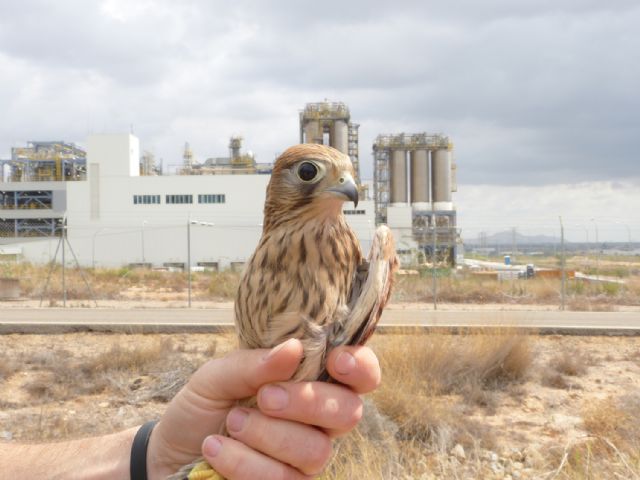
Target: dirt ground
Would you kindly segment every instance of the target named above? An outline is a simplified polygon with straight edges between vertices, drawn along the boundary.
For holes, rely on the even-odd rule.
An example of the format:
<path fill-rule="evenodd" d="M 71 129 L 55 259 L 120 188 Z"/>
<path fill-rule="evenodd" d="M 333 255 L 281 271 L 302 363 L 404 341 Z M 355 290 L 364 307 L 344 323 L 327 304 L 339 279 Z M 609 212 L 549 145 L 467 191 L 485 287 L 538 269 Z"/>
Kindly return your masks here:
<path fill-rule="evenodd" d="M 583 337 L 550 336 L 534 338 L 533 345 L 534 362 L 525 382 L 517 386 L 508 394 L 501 395 L 493 413 L 479 408 L 472 417 L 494 427 L 501 432 L 499 439 L 500 447 L 539 447 L 540 452 L 551 449 L 562 449 L 588 435 L 582 424 L 583 414 L 588 407 L 600 401 L 625 395 L 640 395 L 640 337 Z M 575 363 L 567 366 L 566 361 Z"/>
<path fill-rule="evenodd" d="M 138 335 L 77 333 L 60 335 L 0 335 L 0 441 L 31 442 L 66 439 L 106 433 L 133 426 L 160 415 L 168 402 L 194 369 L 212 356 L 223 355 L 234 347 L 235 341 L 232 335 L 181 334 L 173 335 Z M 598 402 L 630 395 L 640 396 L 640 337 L 585 337 L 533 336 L 529 338 L 533 361 L 523 380 L 504 391 L 494 393 L 488 402 L 470 405 L 465 414 L 491 429 L 495 445 L 482 451 L 493 469 L 492 478 L 549 478 L 563 452 L 590 435 L 584 425 L 584 411 Z M 373 349 L 380 348 L 392 335 L 375 335 L 372 343 Z M 462 476 L 459 478 L 490 478 L 482 476 Z M 461 457 L 458 450 L 452 456 Z M 452 478 L 435 476 L 427 478 Z"/>

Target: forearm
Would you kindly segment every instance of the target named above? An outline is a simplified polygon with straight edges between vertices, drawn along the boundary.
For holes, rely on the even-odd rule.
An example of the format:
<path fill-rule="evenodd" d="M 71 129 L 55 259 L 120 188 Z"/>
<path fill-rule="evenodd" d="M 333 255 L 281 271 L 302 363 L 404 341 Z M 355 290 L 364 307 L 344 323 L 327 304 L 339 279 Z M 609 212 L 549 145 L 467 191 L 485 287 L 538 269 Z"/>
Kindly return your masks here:
<path fill-rule="evenodd" d="M 62 480 L 129 480 L 130 451 L 132 442 L 138 427 L 105 436 L 50 444 L 28 445 L 0 444 L 0 477 L 21 480 L 33 479 Z"/>

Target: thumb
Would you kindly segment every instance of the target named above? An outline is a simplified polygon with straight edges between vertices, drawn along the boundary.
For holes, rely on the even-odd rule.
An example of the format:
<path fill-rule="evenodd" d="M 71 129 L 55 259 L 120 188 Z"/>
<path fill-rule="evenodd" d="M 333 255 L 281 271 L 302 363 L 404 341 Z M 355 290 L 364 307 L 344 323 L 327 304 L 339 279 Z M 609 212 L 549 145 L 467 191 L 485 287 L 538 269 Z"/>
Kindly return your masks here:
<path fill-rule="evenodd" d="M 260 387 L 268 383 L 287 381 L 292 377 L 301 362 L 303 354 L 303 348 L 301 342 L 296 339 L 290 339 L 269 350 L 264 349 L 244 350 L 238 350 L 222 358 L 216 359 L 208 362 L 193 375 L 189 382 L 189 386 L 193 392 L 212 401 L 230 402 L 255 395 Z"/>

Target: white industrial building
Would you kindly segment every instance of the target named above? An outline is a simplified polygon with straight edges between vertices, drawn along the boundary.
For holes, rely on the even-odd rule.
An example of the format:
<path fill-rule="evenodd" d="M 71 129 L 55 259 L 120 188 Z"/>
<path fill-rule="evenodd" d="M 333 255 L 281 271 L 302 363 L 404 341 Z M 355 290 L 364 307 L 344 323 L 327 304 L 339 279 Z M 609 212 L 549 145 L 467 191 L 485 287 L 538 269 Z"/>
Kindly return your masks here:
<path fill-rule="evenodd" d="M 27 147 L 12 149 L 12 160 L 0 160 L 0 255 L 18 256 L 39 264 L 55 259 L 63 218 L 66 214 L 68 240 L 81 265 L 111 267 L 133 264 L 157 267 L 185 268 L 190 245 L 191 267 L 238 268 L 248 260 L 261 235 L 263 206 L 271 165 L 255 163 L 253 156 L 240 153 L 242 137 L 231 137 L 230 157 L 209 159 L 203 164 L 194 164 L 191 149 L 186 145 L 181 175 L 155 175 L 151 155 L 140 155 L 139 139 L 129 134 L 89 136 L 86 152 L 72 144 L 61 142 L 28 142 Z M 368 252 L 376 224 L 387 224 L 395 235 L 397 249 L 404 264 L 424 263 L 428 255 L 434 262 L 455 264 L 460 243 L 456 209 L 452 199 L 456 184 L 453 145 L 448 136 L 425 133 L 414 134 L 387 134 L 378 136 L 373 146 L 374 180 L 361 188 L 358 208 L 346 202 L 343 211 L 361 242 L 364 251 Z M 331 145 L 349 156 L 360 180 L 358 124 L 352 122 L 346 104 L 325 102 L 307 104 L 300 114 L 300 142 Z M 368 199 L 372 190 L 374 200 Z"/>
<path fill-rule="evenodd" d="M 252 253 L 261 235 L 265 192 L 270 176 L 265 174 L 217 175 L 186 175 L 140 176 L 140 140 L 131 134 L 90 135 L 87 141 L 86 158 L 87 180 L 23 182 L 0 182 L 0 195 L 17 199 L 22 192 L 39 192 L 49 200 L 33 208 L 20 208 L 16 200 L 15 209 L 6 200 L 0 211 L 0 218 L 5 229 L 29 224 L 37 233 L 25 239 L 16 234 L 0 236 L 0 256 L 4 252 L 19 253 L 20 258 L 37 263 L 52 261 L 60 238 L 52 235 L 66 214 L 68 240 L 82 266 L 114 267 L 129 264 L 144 264 L 155 267 L 184 267 L 187 262 L 187 236 L 190 229 L 191 265 L 223 269 L 242 265 Z M 362 244 L 364 251 L 368 251 L 375 226 L 374 201 L 362 200 L 355 211 L 353 204 L 345 203 L 345 213 Z"/>

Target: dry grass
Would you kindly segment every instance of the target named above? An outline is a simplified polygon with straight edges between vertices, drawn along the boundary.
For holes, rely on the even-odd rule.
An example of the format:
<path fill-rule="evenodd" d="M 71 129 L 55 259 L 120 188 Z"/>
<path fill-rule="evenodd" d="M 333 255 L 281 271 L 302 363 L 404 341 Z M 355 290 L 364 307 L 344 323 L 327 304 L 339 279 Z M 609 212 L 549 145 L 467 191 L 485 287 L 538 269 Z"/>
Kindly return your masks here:
<path fill-rule="evenodd" d="M 169 356 L 174 348 L 171 338 L 162 338 L 142 348 L 131 349 L 125 348 L 118 344 L 112 345 L 109 350 L 100 354 L 81 365 L 81 371 L 89 376 L 111 371 L 124 371 L 128 370 L 139 371 L 146 371 L 155 366 Z"/>
<path fill-rule="evenodd" d="M 174 348 L 172 339 L 166 338 L 155 338 L 143 345 L 132 348 L 124 347 L 117 343 L 112 344 L 108 349 L 89 358 L 77 358 L 67 349 L 59 349 L 42 352 L 25 353 L 20 361 L 29 367 L 29 376 L 22 389 L 30 395 L 32 405 L 42 404 L 52 401 L 65 401 L 80 395 L 93 395 L 102 393 L 108 390 L 126 395 L 131 390 L 138 390 L 141 385 L 141 378 L 152 374 L 163 378 L 155 387 L 155 391 L 149 396 L 169 398 L 176 392 L 195 367 L 178 362 L 173 354 Z M 178 376 L 181 382 L 175 381 Z"/>
<path fill-rule="evenodd" d="M 588 406 L 583 413 L 583 422 L 588 434 L 573 445 L 568 446 L 561 455 L 556 451 L 556 456 L 559 460 L 559 466 L 555 473 L 557 478 L 574 480 L 589 479 L 640 479 L 640 394 L 636 393 L 602 400 Z"/>
<path fill-rule="evenodd" d="M 10 430 L 14 437 L 23 441 L 54 440 L 106 433 L 136 425 L 150 418 L 157 418 L 166 404 L 181 388 L 196 368 L 217 353 L 218 342 L 209 335 L 123 335 L 72 334 L 60 336 L 26 336 L 32 339 L 43 338 L 37 350 L 22 347 L 23 336 L 17 335 L 0 336 L 0 349 L 13 359 L 16 367 L 2 369 L 8 374 L 0 378 L 0 431 Z M 225 350 L 230 346 L 225 339 Z M 71 339 L 60 342 L 60 338 Z"/>
<path fill-rule="evenodd" d="M 87 269 L 83 271 L 98 299 L 111 300 L 128 300 L 137 298 L 142 299 L 151 293 L 165 295 L 168 300 L 183 298 L 186 294 L 188 281 L 186 273 L 159 271 L 144 269 L 132 269 L 124 267 L 116 269 Z M 192 272 L 193 300 L 233 300 L 239 281 L 239 273 L 226 271 L 224 272 Z M 23 295 L 28 298 L 39 299 L 43 293 L 49 272 L 49 265 L 18 264 L 4 264 L 3 275 L 18 278 Z M 66 274 L 67 299 L 86 300 L 92 299 L 79 271 L 74 268 L 68 268 Z M 61 267 L 57 264 L 52 271 L 46 295 L 46 299 L 61 299 L 62 295 Z"/>
<path fill-rule="evenodd" d="M 495 279 L 458 274 L 438 277 L 436 294 L 439 302 L 459 304 L 556 304 L 560 304 L 561 288 L 560 279 L 537 278 L 499 281 Z M 640 305 L 640 280 L 630 277 L 625 285 L 588 283 L 578 280 L 570 280 L 567 284 L 567 304 L 569 309 L 580 311 L 612 311 L 616 305 Z M 399 275 L 392 299 L 396 302 L 433 302 L 432 282 L 429 272 L 424 272 L 422 276 L 416 275 Z"/>
<path fill-rule="evenodd" d="M 545 372 L 542 376 L 541 381 L 542 385 L 552 388 L 559 389 L 569 389 L 573 387 L 573 385 L 567 381 L 566 377 L 559 373 L 551 369 Z"/>
<path fill-rule="evenodd" d="M 585 374 L 587 371 L 589 361 L 584 353 L 576 349 L 566 350 L 553 358 L 550 365 L 553 368 L 559 373 L 570 376 L 579 376 Z"/>
<path fill-rule="evenodd" d="M 560 304 L 560 279 L 539 278 L 502 281 L 443 270 L 439 272 L 437 283 L 437 298 L 439 302 L 463 304 L 479 303 L 516 304 Z M 186 300 L 187 274 L 182 272 L 168 272 L 139 269 L 120 268 L 116 269 L 86 269 L 85 273 L 99 300 L 143 300 L 152 298 L 161 301 Z M 571 310 L 588 311 L 614 310 L 617 305 L 640 305 L 640 277 L 628 275 L 626 285 L 589 283 L 570 279 L 567 285 L 567 304 Z M 230 271 L 218 272 L 194 272 L 192 276 L 192 295 L 194 300 L 230 301 L 234 299 L 241 273 Z M 403 275 L 398 277 L 393 296 L 394 302 L 429 302 L 433 301 L 431 271 L 424 270 L 418 275 Z M 22 291 L 26 298 L 39 299 L 44 288 L 49 266 L 37 266 L 24 263 L 20 264 L 4 263 L 2 267 L 3 275 L 19 278 Z M 78 271 L 70 268 L 67 272 L 67 295 L 69 299 L 89 300 L 90 296 Z M 60 266 L 55 266 L 46 298 L 54 303 L 62 297 L 61 273 Z"/>
<path fill-rule="evenodd" d="M 527 336 L 493 330 L 457 335 L 435 334 L 428 335 L 419 333 L 386 337 L 378 337 L 379 341 L 375 341 L 383 368 L 393 371 L 395 377 L 401 377 L 405 384 L 408 376 L 410 385 L 414 384 L 419 387 L 426 385 L 431 392 L 438 394 L 466 393 L 473 387 L 496 389 L 507 383 L 519 380 L 523 378 L 531 362 L 531 356 Z"/>
<path fill-rule="evenodd" d="M 584 426 L 589 433 L 598 437 L 606 438 L 621 450 L 627 452 L 634 452 L 640 456 L 640 394 L 630 394 L 614 398 L 608 398 L 587 407 L 583 414 Z"/>
<path fill-rule="evenodd" d="M 567 389 L 578 388 L 575 383 L 568 381 L 567 377 L 575 377 L 583 375 L 587 372 L 590 359 L 582 352 L 576 349 L 564 350 L 552 357 L 545 369 L 542 371 L 541 383 L 546 386 L 558 389 Z"/>
<path fill-rule="evenodd" d="M 213 298 L 216 299 L 234 299 L 238 288 L 240 277 L 240 273 L 229 271 L 224 271 L 212 276 L 211 277 L 208 283 L 206 291 L 206 298 L 209 299 Z"/>
<path fill-rule="evenodd" d="M 0 382 L 7 378 L 11 376 L 21 368 L 21 367 L 17 361 L 9 355 L 4 352 L 0 352 Z"/>
<path fill-rule="evenodd" d="M 434 335 L 412 334 L 375 337 L 373 345 L 380 359 L 385 381 L 365 405 L 365 418 L 355 433 L 338 443 L 336 456 L 325 479 L 365 478 L 369 479 L 460 478 L 483 478 L 482 469 L 474 459 L 480 450 L 494 447 L 497 433 L 489 426 L 470 418 L 468 414 L 471 409 L 482 409 L 490 413 L 492 406 L 487 400 L 527 377 L 532 360 L 529 338 L 498 331 L 488 331 L 478 334 L 448 335 Z M 449 455 L 450 449 L 459 442 L 467 450 L 470 461 L 463 465 Z"/>

